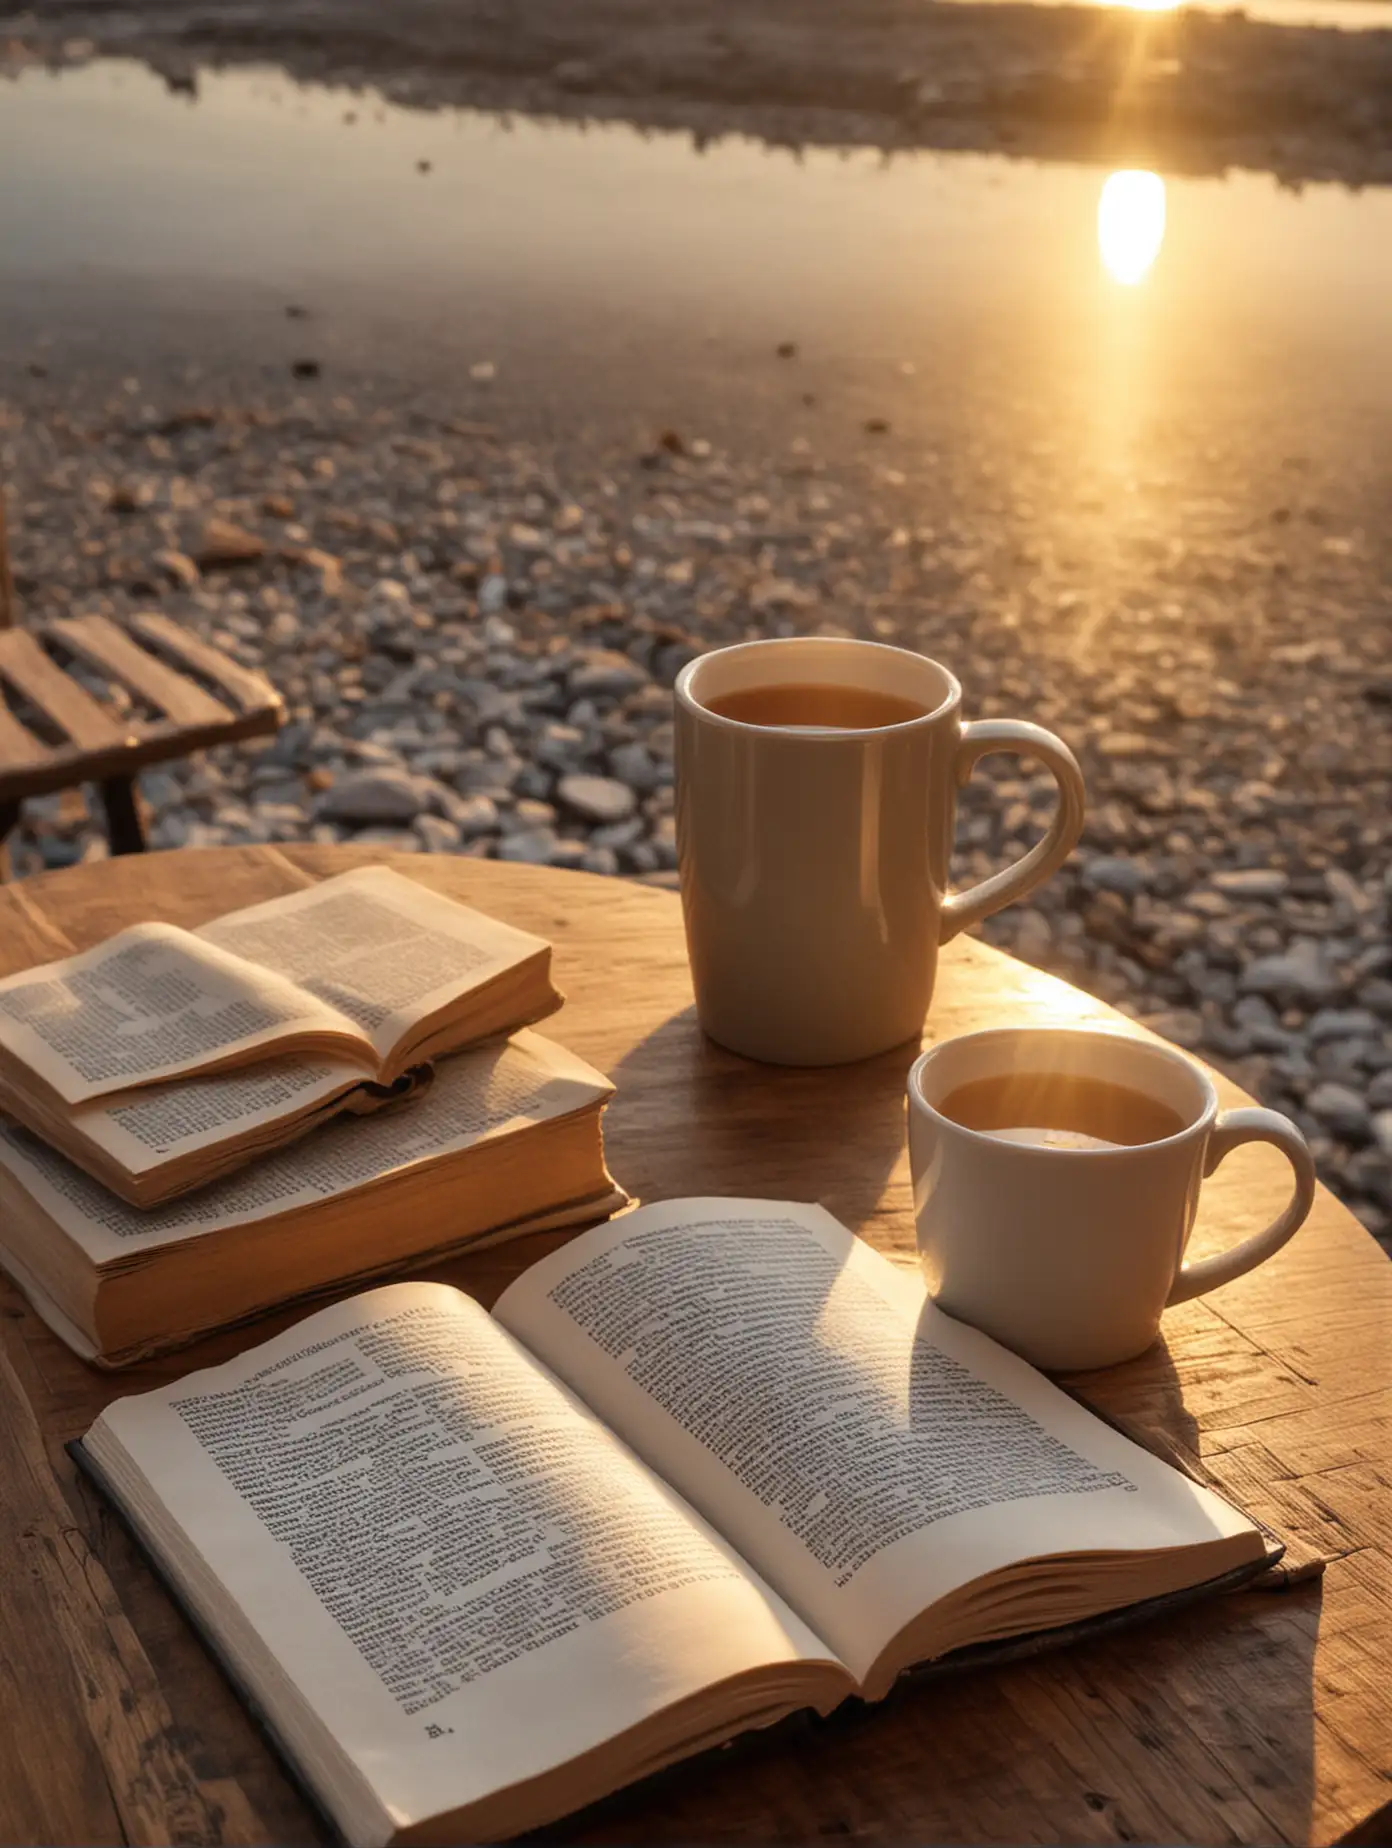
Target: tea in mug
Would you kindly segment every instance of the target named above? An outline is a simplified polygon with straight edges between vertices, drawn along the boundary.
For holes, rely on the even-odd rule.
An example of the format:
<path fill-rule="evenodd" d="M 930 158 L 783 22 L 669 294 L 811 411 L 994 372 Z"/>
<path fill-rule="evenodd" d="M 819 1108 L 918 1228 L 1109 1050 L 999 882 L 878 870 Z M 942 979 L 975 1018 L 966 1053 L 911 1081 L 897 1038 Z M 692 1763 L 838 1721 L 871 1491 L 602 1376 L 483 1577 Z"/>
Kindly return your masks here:
<path fill-rule="evenodd" d="M 747 724 L 770 728 L 870 730 L 900 725 L 926 717 L 931 709 L 922 702 L 894 694 L 838 683 L 785 683 L 739 689 L 713 697 L 703 703 L 711 713 Z"/>

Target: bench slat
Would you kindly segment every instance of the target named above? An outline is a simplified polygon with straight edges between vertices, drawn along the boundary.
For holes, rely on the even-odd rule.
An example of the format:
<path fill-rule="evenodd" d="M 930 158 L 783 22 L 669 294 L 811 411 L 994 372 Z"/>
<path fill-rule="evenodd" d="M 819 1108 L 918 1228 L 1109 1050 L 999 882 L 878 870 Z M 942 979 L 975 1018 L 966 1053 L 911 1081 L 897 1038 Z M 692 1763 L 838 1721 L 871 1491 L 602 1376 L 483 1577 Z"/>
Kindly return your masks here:
<path fill-rule="evenodd" d="M 74 653 L 99 666 L 145 698 L 178 725 L 204 726 L 234 719 L 235 714 L 194 683 L 146 651 L 104 616 L 58 619 L 47 626 L 47 632 Z"/>
<path fill-rule="evenodd" d="M 122 722 L 88 695 L 46 654 L 32 634 L 23 629 L 0 633 L 0 676 L 8 680 L 51 720 L 82 751 L 104 751 L 118 748 L 139 734 L 134 726 Z"/>
<path fill-rule="evenodd" d="M 162 648 L 221 687 L 243 712 L 280 709 L 282 702 L 273 685 L 262 676 L 234 661 L 221 651 L 186 631 L 174 620 L 156 611 L 137 612 L 131 619 L 131 626 L 143 640 Z"/>

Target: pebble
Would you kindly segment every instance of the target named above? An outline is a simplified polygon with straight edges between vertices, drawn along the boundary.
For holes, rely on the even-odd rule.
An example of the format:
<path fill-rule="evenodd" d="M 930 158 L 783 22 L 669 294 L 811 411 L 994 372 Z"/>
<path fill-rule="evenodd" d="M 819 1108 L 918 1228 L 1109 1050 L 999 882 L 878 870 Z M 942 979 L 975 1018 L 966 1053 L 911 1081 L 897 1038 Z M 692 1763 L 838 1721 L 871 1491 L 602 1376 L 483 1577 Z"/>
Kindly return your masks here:
<path fill-rule="evenodd" d="M 1278 898 L 1287 891 L 1290 881 L 1286 873 L 1276 869 L 1253 869 L 1225 869 L 1211 875 L 1210 885 L 1219 893 L 1230 898 L 1263 900 Z"/>
<path fill-rule="evenodd" d="M 595 650 L 587 653 L 571 671 L 569 677 L 569 691 L 577 698 L 616 697 L 633 692 L 646 683 L 648 676 L 636 663 L 626 656 L 611 651 Z"/>
<path fill-rule="evenodd" d="M 376 846 L 383 852 L 418 852 L 422 849 L 420 839 L 413 831 L 380 826 L 364 829 L 354 837 L 355 845 Z"/>
<path fill-rule="evenodd" d="M 462 838 L 459 828 L 451 821 L 433 814 L 418 814 L 413 823 L 414 831 L 418 837 L 424 850 L 430 852 L 450 852 L 458 849 Z"/>
<path fill-rule="evenodd" d="M 613 823 L 595 828 L 590 837 L 592 844 L 604 848 L 623 848 L 631 845 L 642 839 L 645 831 L 643 819 L 636 817 L 622 822 Z"/>
<path fill-rule="evenodd" d="M 1016 933 L 1013 947 L 1016 954 L 1029 962 L 1040 963 L 1048 958 L 1053 948 L 1053 933 L 1047 918 L 1038 909 L 1023 909 L 1018 915 Z"/>
<path fill-rule="evenodd" d="M 193 552 L 193 562 L 198 570 L 207 570 L 222 567 L 252 564 L 263 558 L 266 548 L 264 543 L 258 536 L 231 522 L 217 517 L 206 520 Z"/>
<path fill-rule="evenodd" d="M 1131 859 L 1104 856 L 1091 859 L 1083 869 L 1083 882 L 1089 889 L 1129 898 L 1139 897 L 1147 888 L 1147 871 L 1143 864 Z"/>
<path fill-rule="evenodd" d="M 552 804 L 533 798 L 523 798 L 515 804 L 510 814 L 504 816 L 504 827 L 511 831 L 523 831 L 551 827 L 556 819 L 556 810 Z"/>
<path fill-rule="evenodd" d="M 478 596 L 478 609 L 480 614 L 486 616 L 495 616 L 508 606 L 508 584 L 505 578 L 495 573 L 485 578 L 480 585 Z M 511 625 L 507 626 L 511 635 Z"/>
<path fill-rule="evenodd" d="M 588 821 L 598 824 L 615 824 L 623 821 L 632 815 L 637 804 L 637 794 L 625 783 L 613 777 L 570 774 L 559 779 L 557 793 L 561 803 Z"/>
<path fill-rule="evenodd" d="M 1327 1041 L 1375 1036 L 1379 1033 L 1381 1024 L 1376 1016 L 1369 1010 L 1361 1008 L 1347 1009 L 1319 1009 L 1304 1026 L 1304 1037 L 1317 1046 Z"/>
<path fill-rule="evenodd" d="M 436 803 L 435 785 L 429 779 L 398 771 L 373 770 L 346 777 L 332 786 L 319 805 L 318 814 L 323 819 L 365 826 L 410 823 Z"/>
<path fill-rule="evenodd" d="M 1235 1003 L 1232 1009 L 1233 1019 L 1240 1025 L 1249 1029 L 1279 1028 L 1279 1017 L 1268 1000 L 1258 995 L 1250 994 L 1244 996 Z"/>
<path fill-rule="evenodd" d="M 1375 977 L 1359 985 L 1356 999 L 1385 1022 L 1392 1022 L 1392 982 L 1382 977 Z"/>
<path fill-rule="evenodd" d="M 1373 1116 L 1371 1125 L 1373 1136 L 1379 1150 L 1388 1163 L 1392 1165 L 1392 1107 L 1380 1110 Z"/>
<path fill-rule="evenodd" d="M 443 798 L 444 812 L 457 831 L 461 839 L 470 840 L 496 831 L 501 823 L 497 804 L 491 797 L 481 794 L 459 797 L 447 791 Z"/>
<path fill-rule="evenodd" d="M 671 778 L 670 766 L 659 763 L 645 744 L 631 743 L 618 746 L 609 753 L 609 765 L 614 778 L 640 794 L 647 794 Z"/>
<path fill-rule="evenodd" d="M 1153 1031 L 1177 1045 L 1190 1050 L 1196 1049 L 1203 1043 L 1205 1036 L 1205 1023 L 1197 1012 L 1190 1010 L 1173 1010 L 1146 1016 L 1144 1024 Z"/>
<path fill-rule="evenodd" d="M 1308 939 L 1299 939 L 1289 951 L 1257 958 L 1243 970 L 1239 980 L 1239 988 L 1245 994 L 1256 994 L 1313 1003 L 1329 999 L 1337 991 L 1337 982 L 1328 968 L 1319 946 Z"/>
<path fill-rule="evenodd" d="M 1312 1089 L 1305 1100 L 1309 1112 L 1338 1135 L 1359 1141 L 1365 1139 L 1370 1130 L 1370 1114 L 1364 1098 L 1346 1085 L 1334 1082 L 1323 1082 Z"/>
<path fill-rule="evenodd" d="M 554 858 L 558 843 L 557 837 L 552 829 L 544 827 L 517 831 L 507 835 L 498 843 L 497 856 L 501 860 L 541 865 L 550 864 Z"/>
<path fill-rule="evenodd" d="M 201 575 L 199 567 L 191 557 L 179 550 L 169 547 L 161 547 L 152 552 L 152 563 L 180 588 L 186 590 L 193 589 L 200 581 Z"/>

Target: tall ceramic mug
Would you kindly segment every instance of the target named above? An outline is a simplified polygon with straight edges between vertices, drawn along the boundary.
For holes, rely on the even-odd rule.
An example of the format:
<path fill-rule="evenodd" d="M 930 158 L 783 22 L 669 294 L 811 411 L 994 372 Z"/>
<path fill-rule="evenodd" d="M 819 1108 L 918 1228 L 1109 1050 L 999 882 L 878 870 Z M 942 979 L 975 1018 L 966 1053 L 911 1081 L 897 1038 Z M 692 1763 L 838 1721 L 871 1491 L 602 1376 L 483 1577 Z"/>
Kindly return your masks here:
<path fill-rule="evenodd" d="M 939 947 L 966 927 L 1031 892 L 1065 860 L 1082 831 L 1085 792 L 1076 759 L 1057 736 L 1017 719 L 963 722 L 961 686 L 944 666 L 910 651 L 854 639 L 795 638 L 741 644 L 704 655 L 683 668 L 676 682 L 677 825 L 682 899 L 699 1018 L 707 1034 L 729 1049 L 771 1063 L 806 1066 L 839 1064 L 871 1056 L 920 1035 L 932 993 Z M 1001 750 L 1042 761 L 1058 783 L 1059 802 L 1045 837 L 1014 865 L 960 894 L 946 892 L 958 790 L 979 758 Z M 713 709 L 739 695 L 785 687 L 835 687 L 912 702 L 914 714 L 900 722 L 857 728 L 748 722 Z"/>
<path fill-rule="evenodd" d="M 1220 1110 L 1214 1086 L 1202 1069 L 1176 1049 L 1117 1030 L 1006 1028 L 971 1033 L 942 1042 L 919 1057 L 908 1078 L 909 1136 L 919 1254 L 929 1291 L 945 1311 L 978 1327 L 1041 1368 L 1068 1371 L 1116 1364 L 1140 1354 L 1156 1338 L 1163 1310 L 1233 1280 L 1279 1251 L 1308 1216 L 1316 1190 L 1313 1158 L 1297 1126 L 1271 1109 Z M 950 1113 L 965 1087 L 1039 1077 L 1115 1085 L 1158 1105 L 1168 1134 L 1134 1144 L 1089 1147 L 1048 1146 L 1024 1128 L 1003 1134 L 966 1126 Z M 1295 1172 L 1292 1198 L 1270 1225 L 1227 1250 L 1193 1263 L 1184 1262 L 1203 1181 L 1235 1146 L 1256 1141 L 1272 1143 Z"/>

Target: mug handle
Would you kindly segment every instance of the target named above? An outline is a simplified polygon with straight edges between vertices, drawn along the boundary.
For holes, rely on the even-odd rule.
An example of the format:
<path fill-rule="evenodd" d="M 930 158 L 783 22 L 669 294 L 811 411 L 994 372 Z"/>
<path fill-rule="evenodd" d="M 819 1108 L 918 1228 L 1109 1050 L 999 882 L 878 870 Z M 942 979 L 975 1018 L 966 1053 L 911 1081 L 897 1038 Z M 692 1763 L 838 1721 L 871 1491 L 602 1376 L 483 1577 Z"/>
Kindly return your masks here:
<path fill-rule="evenodd" d="M 1000 719 L 970 722 L 963 727 L 955 763 L 955 775 L 958 788 L 966 783 L 976 762 L 988 754 L 1006 751 L 1037 759 L 1052 773 L 1058 788 L 1058 804 L 1046 835 L 1017 862 L 963 892 L 946 896 L 942 902 L 939 942 L 945 944 L 964 929 L 1033 891 L 1056 870 L 1076 845 L 1083 829 L 1085 800 L 1082 772 L 1071 750 L 1054 734 L 1032 722 Z"/>
<path fill-rule="evenodd" d="M 1266 1108 L 1243 1108 L 1219 1113 L 1205 1149 L 1204 1174 L 1206 1179 L 1233 1148 L 1254 1141 L 1269 1142 L 1281 1150 L 1294 1169 L 1295 1185 L 1290 1203 L 1271 1224 L 1234 1247 L 1179 1269 L 1166 1306 L 1182 1303 L 1234 1279 L 1257 1266 L 1287 1243 L 1308 1216 L 1315 1197 L 1316 1175 L 1313 1157 L 1301 1132 L 1288 1118 Z"/>

